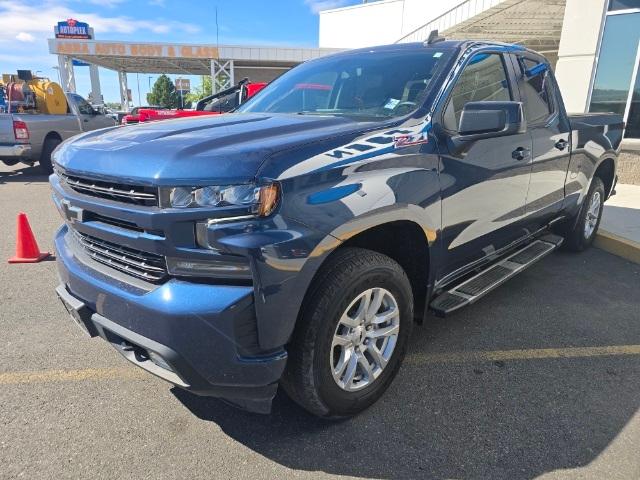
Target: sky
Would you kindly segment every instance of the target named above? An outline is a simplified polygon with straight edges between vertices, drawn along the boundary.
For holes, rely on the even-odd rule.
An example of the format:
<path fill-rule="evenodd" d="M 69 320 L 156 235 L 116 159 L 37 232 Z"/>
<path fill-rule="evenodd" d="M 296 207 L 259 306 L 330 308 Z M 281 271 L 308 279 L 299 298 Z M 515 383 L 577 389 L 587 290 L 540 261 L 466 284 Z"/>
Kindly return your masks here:
<path fill-rule="evenodd" d="M 47 38 L 53 38 L 53 27 L 57 22 L 72 18 L 87 23 L 94 28 L 96 39 L 142 42 L 167 42 L 209 44 L 216 44 L 215 8 L 218 8 L 218 32 L 220 44 L 275 45 L 318 47 L 318 11 L 361 3 L 361 0 L 105 0 L 0 0 L 0 73 L 12 73 L 19 69 L 27 69 L 57 81 L 59 73 L 52 67 L 57 65 L 57 57 L 48 53 Z M 120 102 L 117 73 L 100 68 L 101 89 L 106 102 Z M 134 104 L 138 105 L 138 83 L 140 87 L 141 104 L 145 104 L 146 93 L 156 76 L 128 74 L 128 84 L 132 92 Z M 89 72 L 87 67 L 75 67 L 76 91 L 85 97 L 90 90 Z M 192 77 L 192 87 L 199 82 L 199 77 Z"/>

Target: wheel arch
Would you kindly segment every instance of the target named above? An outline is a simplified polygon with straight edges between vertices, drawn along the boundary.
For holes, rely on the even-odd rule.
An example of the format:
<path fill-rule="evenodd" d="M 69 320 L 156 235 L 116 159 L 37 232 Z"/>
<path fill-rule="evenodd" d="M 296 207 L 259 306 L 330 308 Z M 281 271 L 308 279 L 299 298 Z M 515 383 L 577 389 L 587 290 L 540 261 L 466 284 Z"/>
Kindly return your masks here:
<path fill-rule="evenodd" d="M 608 198 L 611 194 L 614 186 L 616 166 L 615 161 L 612 157 L 608 156 L 600 161 L 594 171 L 593 177 L 599 177 L 603 181 L 605 188 L 605 197 Z"/>
<path fill-rule="evenodd" d="M 368 249 L 388 256 L 400 264 L 411 282 L 414 299 L 414 311 L 417 318 L 422 318 L 426 305 L 429 286 L 433 280 L 432 248 L 437 240 L 437 230 L 433 223 L 425 220 L 425 210 L 412 204 L 401 207 L 382 211 L 358 217 L 334 230 L 326 240 L 320 243 L 311 256 L 322 257 L 321 262 L 315 266 L 315 271 L 307 287 L 302 303 L 303 306 L 310 295 L 313 285 L 332 255 L 341 249 L 349 247 L 358 247 Z"/>

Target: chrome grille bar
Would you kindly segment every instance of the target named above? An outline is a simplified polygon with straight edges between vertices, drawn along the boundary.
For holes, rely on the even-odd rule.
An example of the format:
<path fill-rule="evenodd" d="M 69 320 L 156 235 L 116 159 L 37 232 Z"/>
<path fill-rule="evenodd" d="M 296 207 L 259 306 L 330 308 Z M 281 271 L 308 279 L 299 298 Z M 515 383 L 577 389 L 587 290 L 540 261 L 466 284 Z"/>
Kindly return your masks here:
<path fill-rule="evenodd" d="M 72 189 L 83 194 L 104 198 L 110 198 L 119 201 L 148 206 L 158 206 L 158 198 L 157 189 L 150 187 L 121 184 L 95 180 L 68 175 L 58 172 L 58 174 L 65 183 Z"/>
<path fill-rule="evenodd" d="M 75 236 L 79 244 L 88 255 L 96 261 L 136 277 L 152 282 L 158 282 L 162 280 L 167 276 L 165 258 L 159 255 L 140 251 L 121 246 L 75 231 L 74 232 Z"/>

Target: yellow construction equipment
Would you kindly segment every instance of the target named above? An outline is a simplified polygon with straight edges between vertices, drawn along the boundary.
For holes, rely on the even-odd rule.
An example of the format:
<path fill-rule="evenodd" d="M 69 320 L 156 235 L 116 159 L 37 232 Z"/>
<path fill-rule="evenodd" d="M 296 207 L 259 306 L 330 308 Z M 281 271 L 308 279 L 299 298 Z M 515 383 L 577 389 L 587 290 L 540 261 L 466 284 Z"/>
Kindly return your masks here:
<path fill-rule="evenodd" d="M 63 91 L 58 83 L 43 78 L 37 78 L 28 82 L 27 83 L 36 96 L 37 110 L 42 113 L 55 114 L 63 114 L 67 113 L 67 102 Z"/>
<path fill-rule="evenodd" d="M 31 71 L 18 71 L 18 76 L 7 74 L 2 74 L 2 82 L 0 82 L 0 94 L 3 97 L 0 103 L 11 111 L 22 112 L 34 112 L 45 114 L 66 114 L 68 110 L 66 97 L 60 85 L 45 78 L 32 76 Z"/>

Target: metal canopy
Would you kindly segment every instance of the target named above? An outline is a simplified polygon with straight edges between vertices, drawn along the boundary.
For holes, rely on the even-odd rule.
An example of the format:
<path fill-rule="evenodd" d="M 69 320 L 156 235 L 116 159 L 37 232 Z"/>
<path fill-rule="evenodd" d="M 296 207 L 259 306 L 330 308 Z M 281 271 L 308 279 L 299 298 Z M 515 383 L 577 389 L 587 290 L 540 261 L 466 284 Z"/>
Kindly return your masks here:
<path fill-rule="evenodd" d="M 280 47 L 191 44 L 186 44 L 84 40 L 49 39 L 49 53 L 67 56 L 116 71 L 134 73 L 165 73 L 191 75 L 211 74 L 211 60 L 222 62 L 232 60 L 236 68 L 287 69 L 305 61 L 339 51 L 335 49 Z"/>
<path fill-rule="evenodd" d="M 128 42 L 64 39 L 48 39 L 50 53 L 57 55 L 63 88 L 67 91 L 75 92 L 75 84 L 73 60 L 79 60 L 89 64 L 97 72 L 92 78 L 92 97 L 101 98 L 94 93 L 100 91 L 96 65 L 118 71 L 122 109 L 127 110 L 129 103 L 129 92 L 126 73 L 163 73 L 183 75 L 212 75 L 214 92 L 223 90 L 234 84 L 236 79 L 248 77 L 257 82 L 269 82 L 288 69 L 305 61 L 339 51 L 334 49 L 221 45 L 173 43 Z"/>
<path fill-rule="evenodd" d="M 73 55 L 73 58 L 102 67 L 113 70 L 131 73 L 170 74 L 195 75 L 211 75 L 211 59 L 186 59 L 118 56 L 83 55 Z M 266 62 L 234 61 L 234 68 L 279 69 L 289 69 L 301 62 Z"/>

